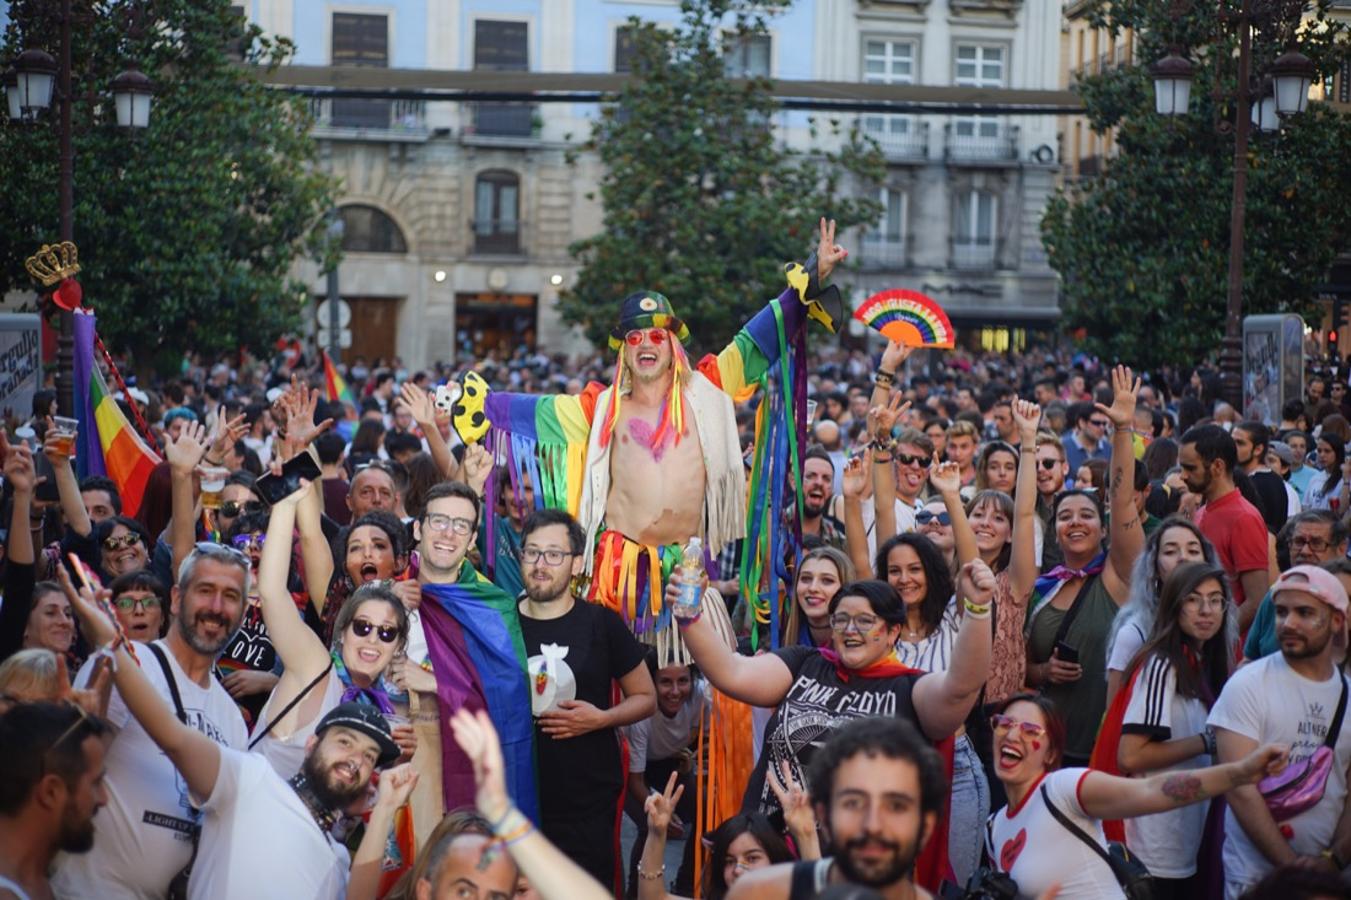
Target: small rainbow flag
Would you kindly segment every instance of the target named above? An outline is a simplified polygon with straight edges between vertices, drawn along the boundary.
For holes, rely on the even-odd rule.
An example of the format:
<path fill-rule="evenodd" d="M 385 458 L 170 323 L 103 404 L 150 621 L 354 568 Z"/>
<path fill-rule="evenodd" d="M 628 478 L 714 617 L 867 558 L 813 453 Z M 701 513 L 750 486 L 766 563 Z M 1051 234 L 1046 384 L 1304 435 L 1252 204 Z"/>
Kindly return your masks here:
<path fill-rule="evenodd" d="M 76 310 L 74 314 L 74 369 L 77 415 L 80 424 L 77 442 L 77 466 L 81 475 L 107 475 L 117 486 L 125 515 L 135 516 L 141 504 L 150 475 L 161 459 L 136 430 L 115 401 L 95 361 L 95 315 L 87 310 Z"/>
<path fill-rule="evenodd" d="M 355 405 L 355 399 L 349 387 L 325 350 L 321 350 L 324 366 L 326 398 L 329 402 L 340 401 L 349 404 Z"/>

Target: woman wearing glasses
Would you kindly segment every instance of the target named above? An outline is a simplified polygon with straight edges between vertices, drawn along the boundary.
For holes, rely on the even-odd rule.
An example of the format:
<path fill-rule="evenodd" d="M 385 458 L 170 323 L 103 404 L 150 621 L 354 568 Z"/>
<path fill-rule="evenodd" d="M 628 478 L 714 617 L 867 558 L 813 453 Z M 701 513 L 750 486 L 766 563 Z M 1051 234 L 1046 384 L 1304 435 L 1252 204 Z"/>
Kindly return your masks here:
<path fill-rule="evenodd" d="M 114 610 L 124 631 L 131 640 L 148 643 L 161 637 L 165 631 L 169 599 L 167 590 L 162 581 L 146 569 L 120 576 L 109 585 Z"/>
<path fill-rule="evenodd" d="M 331 647 L 326 645 L 299 615 L 286 581 L 291 566 L 293 529 L 298 525 L 303 541 L 307 535 L 322 534 L 320 522 L 321 501 L 317 486 L 304 481 L 302 488 L 273 506 L 261 554 L 259 579 L 262 613 L 271 641 L 285 669 L 261 713 L 251 741 L 284 779 L 297 774 L 305 757 L 306 744 L 323 715 L 339 704 L 353 700 L 374 705 L 390 720 L 395 738 L 408 758 L 415 742 L 405 706 L 395 708 L 386 679 L 408 638 L 408 615 L 396 594 L 379 583 L 360 586 L 343 604 L 336 618 Z"/>
<path fill-rule="evenodd" d="M 1105 858 L 1108 845 L 1102 829 L 1103 819 L 1125 819 L 1174 811 L 1278 772 L 1286 765 L 1287 749 L 1273 744 L 1263 746 L 1239 762 L 1141 778 L 1123 778 L 1084 768 L 1060 768 L 1068 733 L 1052 701 L 1041 695 L 1019 694 L 1009 698 L 991 719 L 997 776 L 1003 784 L 1009 803 L 991 816 L 983 835 L 991 865 L 1017 882 L 1018 896 L 1037 897 L 1058 884 L 1060 900 L 1121 900 L 1126 896 Z"/>
<path fill-rule="evenodd" d="M 94 540 L 100 551 L 96 568 L 102 577 L 109 581 L 124 574 L 147 568 L 149 539 L 143 525 L 135 519 L 119 515 L 100 522 L 94 529 Z"/>

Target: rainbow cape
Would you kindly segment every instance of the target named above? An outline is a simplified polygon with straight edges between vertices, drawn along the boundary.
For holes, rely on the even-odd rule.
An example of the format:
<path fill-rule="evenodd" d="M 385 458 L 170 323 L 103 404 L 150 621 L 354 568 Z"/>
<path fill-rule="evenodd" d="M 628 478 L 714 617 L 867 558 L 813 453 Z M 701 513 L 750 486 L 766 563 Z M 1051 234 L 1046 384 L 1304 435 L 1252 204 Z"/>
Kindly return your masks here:
<path fill-rule="evenodd" d="M 326 351 L 321 350 L 324 367 L 326 398 L 329 402 L 340 402 L 355 405 L 355 401 L 352 392 L 332 361 Z"/>
<path fill-rule="evenodd" d="M 76 310 L 73 315 L 74 327 L 74 374 L 77 418 L 80 424 L 77 442 L 77 470 L 81 476 L 107 475 L 117 486 L 125 515 L 136 516 L 142 501 L 150 475 L 161 459 L 136 430 L 115 401 L 95 361 L 95 315 L 88 310 Z"/>
<path fill-rule="evenodd" d="M 476 789 L 472 764 L 455 742 L 449 723 L 450 716 L 461 707 L 473 711 L 486 708 L 502 743 L 508 795 L 532 821 L 540 821 L 534 759 L 533 731 L 524 642 L 514 599 L 474 569 L 468 561 L 464 561 L 456 584 L 423 584 L 421 614 L 436 682 L 442 737 L 442 775 L 445 810 L 473 805 Z"/>

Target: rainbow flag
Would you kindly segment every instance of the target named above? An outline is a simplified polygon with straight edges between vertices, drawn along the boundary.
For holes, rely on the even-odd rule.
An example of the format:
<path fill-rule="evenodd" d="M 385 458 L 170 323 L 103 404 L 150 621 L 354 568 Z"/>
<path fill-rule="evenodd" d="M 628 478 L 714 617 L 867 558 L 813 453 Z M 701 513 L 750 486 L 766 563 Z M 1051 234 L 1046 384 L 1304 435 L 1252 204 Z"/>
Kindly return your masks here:
<path fill-rule="evenodd" d="M 117 485 L 125 515 L 136 516 L 142 501 L 150 475 L 161 459 L 136 430 L 115 401 L 95 361 L 95 316 L 91 311 L 77 310 L 74 314 L 74 373 L 77 417 L 80 424 L 77 442 L 77 469 L 81 476 L 106 475 Z"/>
<path fill-rule="evenodd" d="M 324 366 L 326 398 L 329 402 L 340 401 L 349 404 L 355 405 L 355 399 L 349 387 L 339 372 L 326 351 L 321 350 Z"/>

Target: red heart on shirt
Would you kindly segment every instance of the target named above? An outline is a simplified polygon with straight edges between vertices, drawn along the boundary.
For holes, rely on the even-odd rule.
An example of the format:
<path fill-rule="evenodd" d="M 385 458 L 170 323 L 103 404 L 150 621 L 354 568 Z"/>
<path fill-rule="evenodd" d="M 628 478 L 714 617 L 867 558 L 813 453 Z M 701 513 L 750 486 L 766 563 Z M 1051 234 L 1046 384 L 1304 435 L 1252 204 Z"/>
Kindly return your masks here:
<path fill-rule="evenodd" d="M 1010 872 L 1017 859 L 1026 845 L 1027 834 L 1025 828 L 1020 830 L 1015 837 L 1004 844 L 1000 853 L 1000 862 L 1001 870 L 1006 873 Z"/>

